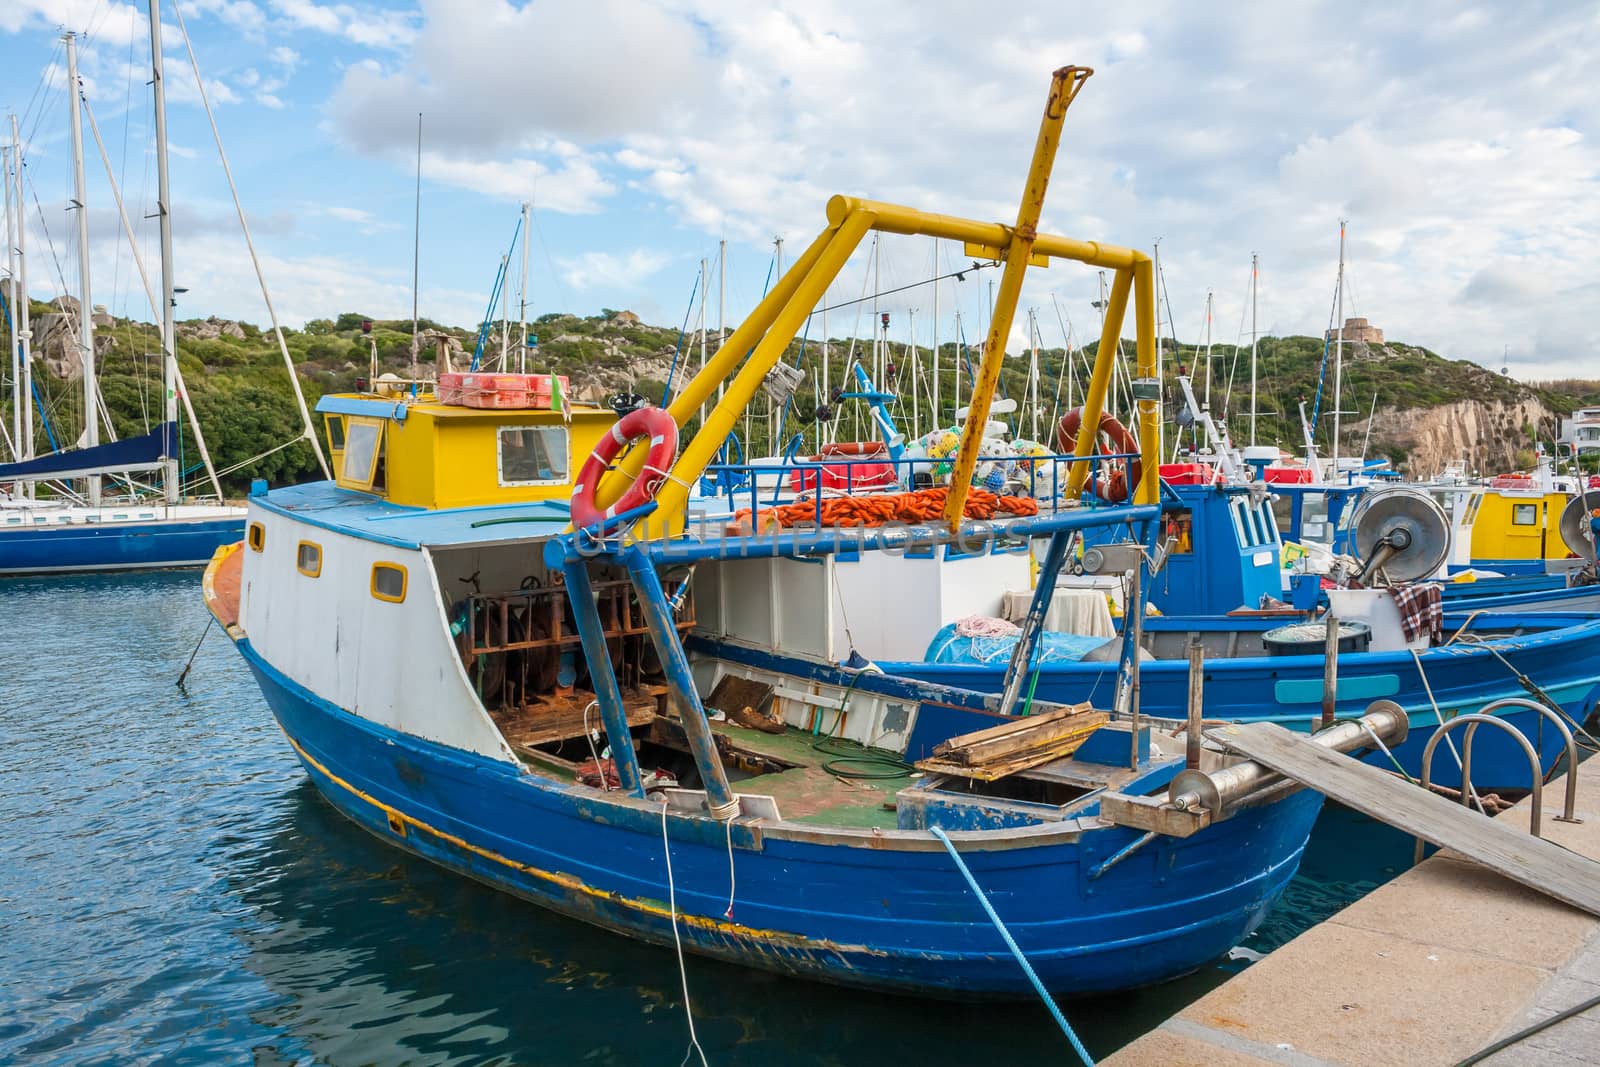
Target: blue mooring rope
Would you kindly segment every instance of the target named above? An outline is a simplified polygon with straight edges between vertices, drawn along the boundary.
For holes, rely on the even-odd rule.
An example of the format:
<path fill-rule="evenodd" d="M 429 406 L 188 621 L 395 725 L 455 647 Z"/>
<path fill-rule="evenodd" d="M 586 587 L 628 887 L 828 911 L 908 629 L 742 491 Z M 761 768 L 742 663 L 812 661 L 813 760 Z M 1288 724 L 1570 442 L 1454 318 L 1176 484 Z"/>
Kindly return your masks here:
<path fill-rule="evenodd" d="M 945 847 L 989 918 L 1020 965 L 1062 1031 L 1068 1039 L 1085 1067 L 1095 1067 L 1095 1062 L 1083 1045 L 1004 924 L 997 914 L 949 838 L 939 826 L 930 826 L 929 830 Z"/>

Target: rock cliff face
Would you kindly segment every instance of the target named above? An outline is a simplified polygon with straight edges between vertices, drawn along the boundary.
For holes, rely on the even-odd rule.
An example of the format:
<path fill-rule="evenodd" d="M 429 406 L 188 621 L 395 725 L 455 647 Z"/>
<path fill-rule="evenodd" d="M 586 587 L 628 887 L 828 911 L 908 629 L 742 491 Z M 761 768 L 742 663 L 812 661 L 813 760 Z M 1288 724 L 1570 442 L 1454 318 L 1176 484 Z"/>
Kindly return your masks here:
<path fill-rule="evenodd" d="M 1533 441 L 1526 428 L 1549 425 L 1555 414 L 1532 394 L 1498 401 L 1468 400 L 1400 411 L 1388 406 L 1377 409 L 1368 455 L 1397 451 L 1406 453 L 1406 469 L 1413 477 L 1426 478 L 1440 473 L 1446 465 L 1466 460 L 1472 469 L 1498 474 L 1518 467 L 1518 453 L 1532 449 Z M 1367 419 L 1347 425 L 1347 446 L 1354 448 L 1366 435 Z"/>

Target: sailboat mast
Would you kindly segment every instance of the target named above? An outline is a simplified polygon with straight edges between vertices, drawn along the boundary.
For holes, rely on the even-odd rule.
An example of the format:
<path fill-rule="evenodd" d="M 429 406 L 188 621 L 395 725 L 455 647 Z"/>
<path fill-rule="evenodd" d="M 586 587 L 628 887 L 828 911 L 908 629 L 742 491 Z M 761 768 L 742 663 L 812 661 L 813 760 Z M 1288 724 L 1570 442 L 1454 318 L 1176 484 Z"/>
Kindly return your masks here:
<path fill-rule="evenodd" d="M 821 389 L 817 396 L 817 405 L 831 407 L 830 355 L 827 312 L 831 285 L 824 290 L 821 313 L 822 350 L 821 367 Z M 832 419 L 826 421 L 818 419 L 816 431 L 818 449 L 831 438 Z"/>
<path fill-rule="evenodd" d="M 509 348 L 509 254 L 502 256 L 501 269 L 501 286 L 500 303 L 501 325 L 501 348 L 499 362 L 499 370 L 510 371 Z"/>
<path fill-rule="evenodd" d="M 1251 289 L 1251 332 L 1252 338 L 1250 363 L 1251 369 L 1250 443 L 1253 448 L 1256 444 L 1258 397 L 1257 385 L 1258 381 L 1257 366 L 1258 336 L 1257 324 L 1258 294 L 1258 254 L 1252 252 Z"/>
<path fill-rule="evenodd" d="M 1153 243 L 1152 268 L 1155 285 L 1155 315 L 1156 319 L 1155 344 L 1157 379 L 1161 380 L 1163 360 L 1162 278 L 1159 255 L 1159 238 Z"/>
<path fill-rule="evenodd" d="M 34 458 L 34 431 L 32 393 L 31 341 L 31 311 L 27 275 L 26 238 L 26 212 L 23 197 L 23 160 L 17 115 L 11 114 L 11 121 L 13 174 L 17 224 L 15 237 L 16 269 L 13 274 L 13 292 L 16 302 L 17 335 L 21 365 L 18 388 L 22 398 L 17 404 L 22 410 L 21 460 Z M 29 481 L 25 490 L 30 500 L 34 495 L 34 483 Z"/>
<path fill-rule="evenodd" d="M 82 366 L 84 406 L 84 446 L 93 448 L 99 444 L 98 400 L 96 383 L 87 210 L 80 100 L 81 89 L 77 69 L 76 34 L 69 32 L 64 35 L 68 73 L 68 88 L 71 95 L 69 114 L 75 195 L 73 205 L 77 210 L 77 232 L 80 275 L 79 341 Z M 89 475 L 89 505 L 99 508 L 101 501 L 102 480 L 100 475 Z"/>
<path fill-rule="evenodd" d="M 11 371 L 10 378 L 13 390 L 11 439 L 14 460 L 22 460 L 22 412 L 26 401 L 20 389 L 20 339 L 18 335 L 16 306 L 18 295 L 16 280 L 16 264 L 14 220 L 12 210 L 11 145 L 0 146 L 0 173 L 4 186 L 4 205 L 7 251 L 7 276 L 9 280 L 8 307 L 8 356 Z"/>
<path fill-rule="evenodd" d="M 181 489 L 176 449 L 178 412 L 175 343 L 175 295 L 163 59 L 161 46 L 159 0 L 149 0 L 149 13 L 154 101 L 154 127 L 157 181 L 157 208 L 161 265 L 162 321 L 161 325 L 164 415 L 164 422 L 173 427 L 170 448 L 163 450 L 163 499 L 170 506 L 178 503 Z"/>
<path fill-rule="evenodd" d="M 518 367 L 519 373 L 526 373 L 526 363 L 528 343 L 527 314 L 527 289 L 529 258 L 529 250 L 530 202 L 523 202 L 521 206 L 522 210 L 522 235 L 521 276 L 519 286 L 519 327 L 520 337 Z"/>
<path fill-rule="evenodd" d="M 1342 346 L 1344 325 L 1343 302 L 1345 259 L 1345 228 L 1347 220 L 1340 219 L 1338 274 L 1336 288 L 1336 316 L 1334 387 L 1331 453 L 1334 481 L 1339 478 L 1340 441 L 1342 396 Z"/>
<path fill-rule="evenodd" d="M 933 271 L 932 340 L 932 363 L 933 385 L 932 403 L 933 407 L 932 422 L 936 429 L 941 423 L 941 404 L 940 359 L 938 335 L 939 309 L 939 253 L 938 238 L 933 238 Z"/>
<path fill-rule="evenodd" d="M 417 141 L 414 210 L 413 301 L 413 327 L 411 343 L 411 380 L 416 381 L 419 375 L 419 339 L 418 334 L 419 320 L 420 238 L 420 192 L 422 153 L 422 113 L 419 111 L 417 119 Z"/>
<path fill-rule="evenodd" d="M 1029 389 L 1031 393 L 1030 440 L 1037 441 L 1039 437 L 1038 430 L 1039 400 L 1039 375 L 1038 331 L 1036 313 L 1036 309 L 1030 308 L 1028 313 L 1029 323 L 1030 362 L 1029 377 Z"/>
<path fill-rule="evenodd" d="M 1213 373 L 1213 358 L 1212 354 L 1213 340 L 1213 332 L 1214 296 L 1213 291 L 1208 289 L 1206 301 L 1206 376 L 1205 409 L 1209 412 L 1211 404 L 1211 393 Z"/>
<path fill-rule="evenodd" d="M 768 440 L 770 450 L 776 454 L 783 447 L 776 439 L 779 432 L 778 420 L 779 414 L 777 406 L 769 395 L 767 399 L 768 415 Z M 774 285 L 780 284 L 783 275 L 783 251 L 784 237 L 776 236 L 774 240 L 775 254 Z"/>
<path fill-rule="evenodd" d="M 955 376 L 954 381 L 954 407 L 958 412 L 961 405 L 960 397 L 961 377 L 962 366 L 965 361 L 964 341 L 962 331 L 962 313 L 958 305 L 955 314 L 955 320 L 957 337 L 953 359 Z"/>
<path fill-rule="evenodd" d="M 908 355 L 911 362 L 911 388 L 913 399 L 913 412 L 912 425 L 913 433 L 920 432 L 921 427 L 919 385 L 920 373 L 920 360 L 916 343 L 915 319 L 916 309 L 911 307 L 908 312 L 910 340 Z"/>
<path fill-rule="evenodd" d="M 700 304 L 698 314 L 697 329 L 700 347 L 699 367 L 703 372 L 707 361 L 707 332 L 708 274 L 708 261 L 702 257 L 700 264 L 700 275 L 699 286 Z M 702 425 L 705 419 L 705 406 L 701 404 L 699 415 Z"/>
<path fill-rule="evenodd" d="M 719 240 L 719 339 L 717 351 L 721 351 L 726 335 L 725 293 L 726 289 L 726 240 Z M 718 399 L 722 399 L 725 382 L 718 382 Z"/>
<path fill-rule="evenodd" d="M 881 388 L 884 382 L 883 363 L 880 347 L 880 336 L 878 295 L 879 291 L 879 235 L 875 232 L 873 236 L 872 256 L 873 262 L 873 288 L 871 318 L 873 336 L 872 351 L 872 375 L 877 386 Z"/>

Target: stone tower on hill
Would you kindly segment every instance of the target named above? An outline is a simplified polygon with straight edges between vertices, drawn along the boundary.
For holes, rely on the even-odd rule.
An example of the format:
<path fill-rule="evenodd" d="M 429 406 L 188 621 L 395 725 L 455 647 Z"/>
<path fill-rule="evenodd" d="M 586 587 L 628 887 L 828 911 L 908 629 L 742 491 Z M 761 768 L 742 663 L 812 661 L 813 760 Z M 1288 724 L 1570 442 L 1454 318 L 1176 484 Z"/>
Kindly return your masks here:
<path fill-rule="evenodd" d="M 1347 318 L 1342 329 L 1333 329 L 1326 332 L 1326 339 L 1332 341 L 1341 339 L 1346 342 L 1362 342 L 1377 345 L 1384 345 L 1384 335 L 1382 330 L 1371 325 L 1366 318 Z"/>

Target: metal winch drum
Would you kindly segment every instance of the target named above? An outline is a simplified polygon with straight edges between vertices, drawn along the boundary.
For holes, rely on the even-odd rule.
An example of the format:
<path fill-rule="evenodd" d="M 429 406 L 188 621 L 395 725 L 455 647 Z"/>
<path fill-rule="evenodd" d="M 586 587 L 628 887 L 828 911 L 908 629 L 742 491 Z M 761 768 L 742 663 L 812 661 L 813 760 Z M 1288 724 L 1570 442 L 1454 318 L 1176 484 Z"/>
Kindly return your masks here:
<path fill-rule="evenodd" d="M 1568 502 L 1560 517 L 1559 528 L 1563 541 L 1568 549 L 1589 563 L 1595 563 L 1597 538 L 1593 533 L 1592 523 L 1595 512 L 1600 509 L 1600 489 L 1588 488 Z"/>
<path fill-rule="evenodd" d="M 1449 521 L 1441 506 L 1425 491 L 1409 487 L 1398 486 L 1365 493 L 1352 516 L 1353 549 L 1365 565 L 1361 576 L 1365 579 L 1381 568 L 1391 581 L 1404 582 L 1426 578 L 1444 564 L 1449 550 Z"/>

